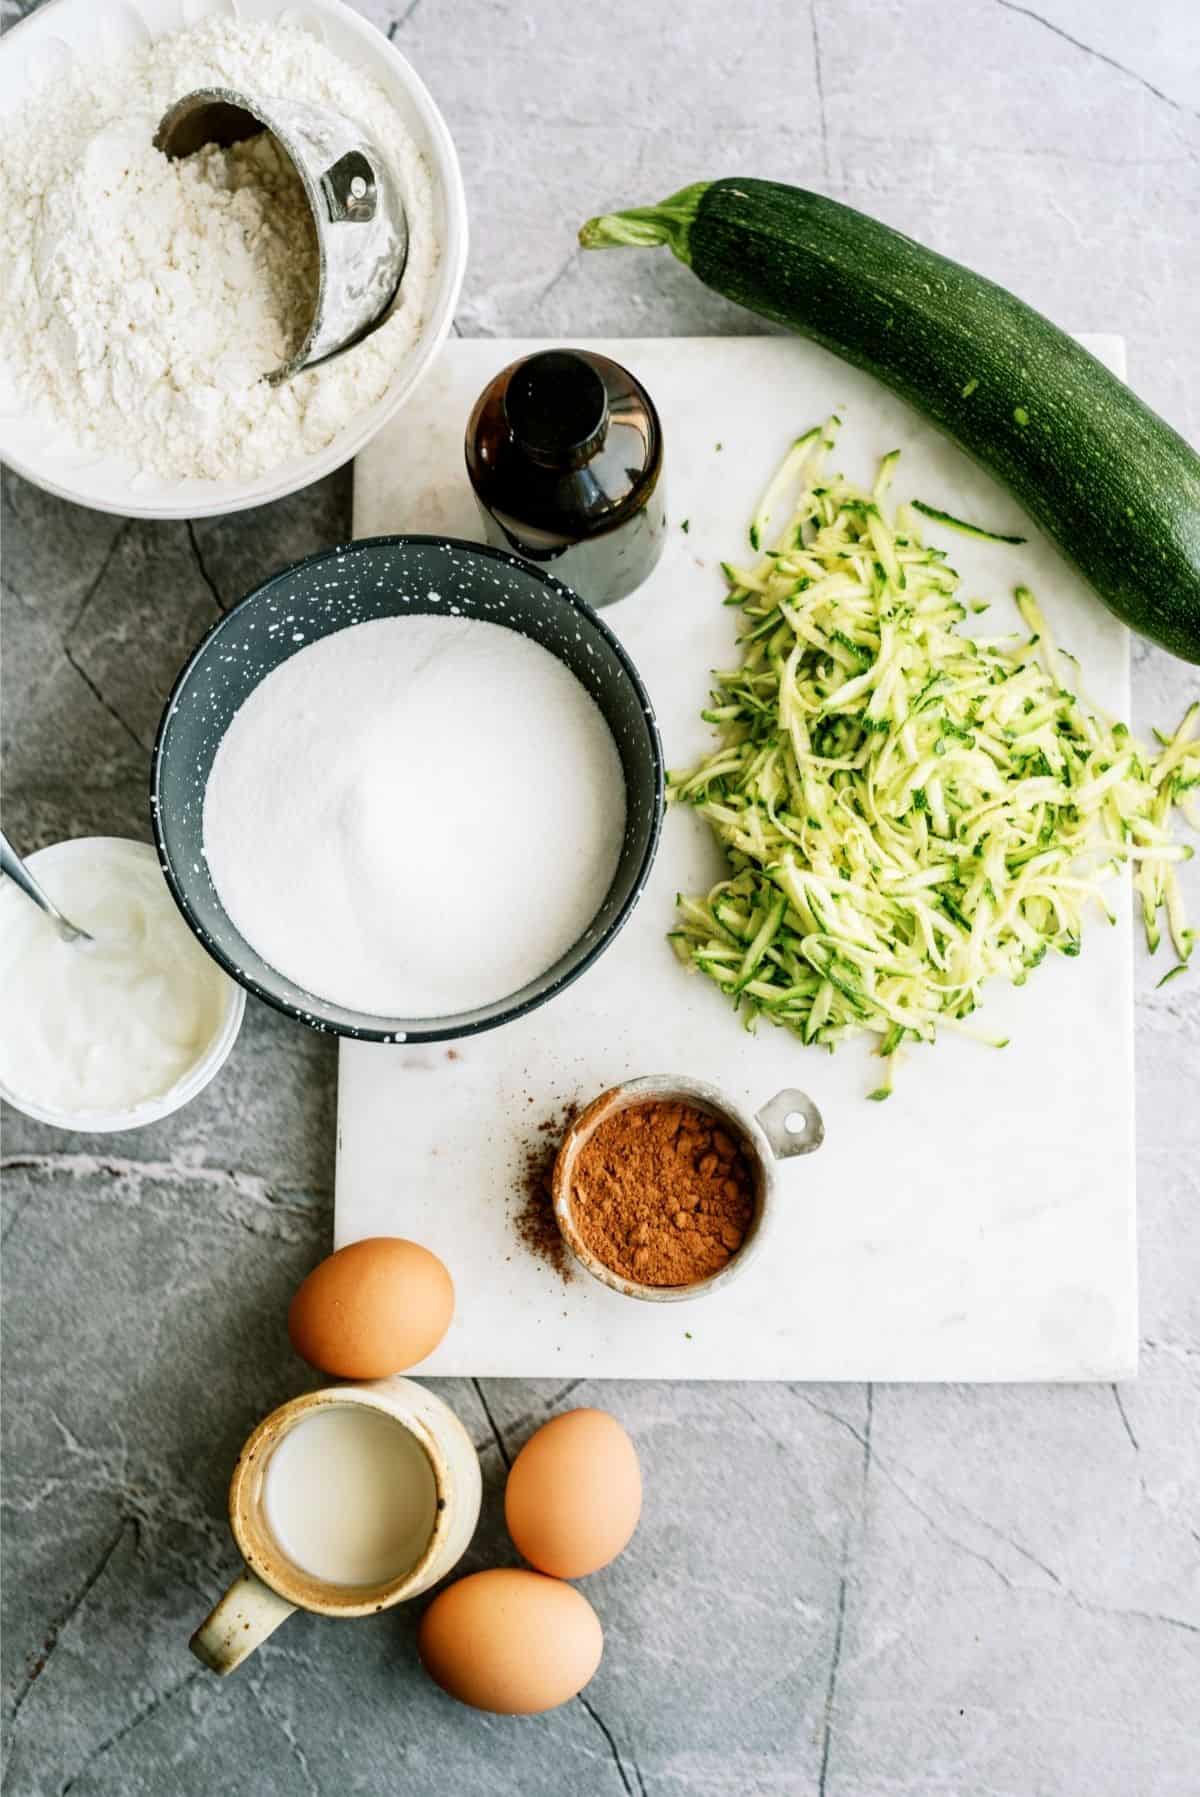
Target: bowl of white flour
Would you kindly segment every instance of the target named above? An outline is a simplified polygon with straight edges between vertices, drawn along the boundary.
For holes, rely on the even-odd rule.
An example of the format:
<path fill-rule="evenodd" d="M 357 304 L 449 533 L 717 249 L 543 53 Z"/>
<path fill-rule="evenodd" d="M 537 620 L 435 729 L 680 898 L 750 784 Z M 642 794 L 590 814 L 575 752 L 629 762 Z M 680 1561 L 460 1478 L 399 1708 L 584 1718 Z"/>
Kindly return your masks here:
<path fill-rule="evenodd" d="M 314 556 L 272 577 L 220 620 L 186 664 L 167 703 L 155 746 L 151 800 L 156 840 L 167 882 L 186 920 L 213 957 L 248 990 L 305 1024 L 370 1041 L 441 1041 L 494 1028 L 546 1002 L 594 964 L 626 923 L 648 879 L 660 833 L 664 763 L 649 698 L 627 653 L 601 619 L 554 577 L 499 550 L 434 536 L 366 538 Z"/>
<path fill-rule="evenodd" d="M 0 265 L 0 454 L 19 474 L 66 499 L 116 513 L 166 519 L 218 514 L 264 503 L 309 484 L 352 457 L 405 401 L 449 332 L 466 264 L 466 205 L 457 157 L 442 116 L 413 68 L 380 31 L 338 0 L 263 0 L 236 18 L 221 0 L 198 0 L 184 10 L 167 0 L 98 6 L 90 0 L 53 0 L 7 34 L 0 49 L 0 197 L 7 241 Z M 402 196 L 409 229 L 408 259 L 399 289 L 382 322 L 353 347 L 274 386 L 266 376 L 288 356 L 309 317 L 314 266 L 313 222 L 299 175 L 269 135 L 171 161 L 152 145 L 159 120 L 175 99 L 208 86 L 308 103 L 351 119 L 388 165 Z"/>

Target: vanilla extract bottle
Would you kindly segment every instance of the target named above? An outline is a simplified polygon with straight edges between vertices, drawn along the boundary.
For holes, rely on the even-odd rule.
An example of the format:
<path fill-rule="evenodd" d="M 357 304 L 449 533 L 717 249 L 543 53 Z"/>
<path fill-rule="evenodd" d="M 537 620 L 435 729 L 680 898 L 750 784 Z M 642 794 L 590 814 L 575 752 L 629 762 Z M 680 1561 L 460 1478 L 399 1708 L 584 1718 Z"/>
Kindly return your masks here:
<path fill-rule="evenodd" d="M 593 607 L 604 607 L 626 597 L 644 582 L 661 556 L 666 530 L 662 428 L 654 402 L 635 376 L 612 359 L 590 350 L 549 349 L 522 359 L 501 370 L 477 400 L 466 431 L 466 462 L 488 541 L 552 572 Z"/>

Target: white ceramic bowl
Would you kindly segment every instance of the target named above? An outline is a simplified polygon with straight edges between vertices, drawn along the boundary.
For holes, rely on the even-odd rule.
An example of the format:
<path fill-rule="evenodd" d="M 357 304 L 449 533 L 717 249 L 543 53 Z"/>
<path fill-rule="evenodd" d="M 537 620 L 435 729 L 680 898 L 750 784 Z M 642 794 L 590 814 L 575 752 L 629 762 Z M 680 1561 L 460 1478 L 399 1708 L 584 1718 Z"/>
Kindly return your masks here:
<path fill-rule="evenodd" d="M 51 0 L 6 34 L 0 44 L 0 134 L 6 129 L 6 114 L 77 60 L 106 58 L 130 43 L 150 41 L 221 12 L 251 23 L 286 15 L 313 28 L 338 56 L 364 71 L 388 93 L 428 163 L 432 179 L 440 259 L 426 325 L 419 342 L 398 365 L 388 389 L 317 454 L 292 459 L 252 481 L 170 480 L 138 471 L 126 458 L 90 456 L 20 411 L 0 387 L 0 454 L 17 473 L 62 498 L 107 512 L 158 519 L 194 518 L 232 512 L 272 501 L 314 482 L 354 456 L 401 406 L 429 366 L 450 329 L 466 265 L 468 217 L 457 153 L 442 115 L 417 73 L 380 30 L 339 0 Z"/>
<path fill-rule="evenodd" d="M 169 1091 L 119 1111 L 92 1110 L 74 1113 L 42 1105 L 28 1095 L 13 1091 L 0 1080 L 0 1098 L 35 1120 L 78 1133 L 112 1133 L 139 1127 L 166 1117 L 190 1101 L 211 1082 L 226 1061 L 236 1041 L 244 1016 L 246 995 L 243 989 L 221 972 L 225 995 L 221 1021 L 211 1040 L 192 1067 Z M 122 842 L 144 855 L 148 863 L 158 866 L 157 852 L 151 845 L 122 838 L 73 838 L 44 848 L 25 857 L 27 864 L 54 898 L 54 882 L 50 877 L 55 867 L 81 855 L 99 843 Z M 8 881 L 0 878 L 0 931 L 8 908 L 31 902 Z"/>

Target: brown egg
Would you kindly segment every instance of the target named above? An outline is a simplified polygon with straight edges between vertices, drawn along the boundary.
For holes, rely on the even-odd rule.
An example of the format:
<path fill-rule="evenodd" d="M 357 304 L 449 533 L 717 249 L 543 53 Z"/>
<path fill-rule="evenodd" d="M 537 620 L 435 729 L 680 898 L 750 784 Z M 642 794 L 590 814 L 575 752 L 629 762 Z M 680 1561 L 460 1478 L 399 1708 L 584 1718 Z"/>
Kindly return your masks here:
<path fill-rule="evenodd" d="M 603 1653 L 603 1633 L 599 1620 L 586 1597 L 567 1584 L 523 1569 L 495 1569 L 466 1576 L 441 1592 L 423 1615 L 418 1636 L 419 1654 L 430 1677 L 453 1697 L 475 1708 L 503 1714 L 530 1714 L 554 1708 L 576 1696 L 595 1673 Z"/>
<path fill-rule="evenodd" d="M 370 1237 L 341 1248 L 320 1263 L 305 1279 L 294 1296 L 289 1313 L 289 1332 L 294 1349 L 309 1363 L 323 1372 L 350 1379 L 373 1379 L 401 1372 L 427 1357 L 444 1337 L 454 1313 L 454 1287 L 447 1269 L 437 1257 L 417 1243 L 394 1237 Z"/>
<path fill-rule="evenodd" d="M 541 1427 L 519 1452 L 508 1477 L 505 1495 L 506 1522 L 513 1541 L 524 1558 L 541 1571 L 563 1579 L 581 1578 L 604 1567 L 626 1547 L 636 1528 L 641 1511 L 642 1493 L 640 1466 L 633 1442 L 616 1418 L 598 1409 L 577 1409 L 554 1418 Z"/>

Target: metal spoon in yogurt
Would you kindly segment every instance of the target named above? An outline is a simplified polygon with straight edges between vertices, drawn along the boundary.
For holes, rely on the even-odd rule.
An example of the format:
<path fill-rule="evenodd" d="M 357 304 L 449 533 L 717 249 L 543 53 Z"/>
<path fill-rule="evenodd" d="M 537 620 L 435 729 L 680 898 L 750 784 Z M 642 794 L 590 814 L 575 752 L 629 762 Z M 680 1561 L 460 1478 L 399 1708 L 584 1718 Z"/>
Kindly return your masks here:
<path fill-rule="evenodd" d="M 52 920 L 61 939 L 65 942 L 81 941 L 91 943 L 94 939 L 90 933 L 71 923 L 54 904 L 34 877 L 3 831 L 0 829 L 0 872 L 12 879 L 15 885 Z"/>

